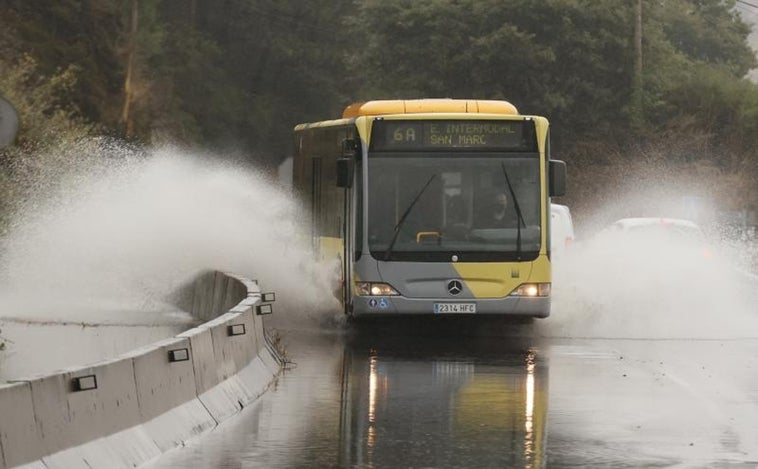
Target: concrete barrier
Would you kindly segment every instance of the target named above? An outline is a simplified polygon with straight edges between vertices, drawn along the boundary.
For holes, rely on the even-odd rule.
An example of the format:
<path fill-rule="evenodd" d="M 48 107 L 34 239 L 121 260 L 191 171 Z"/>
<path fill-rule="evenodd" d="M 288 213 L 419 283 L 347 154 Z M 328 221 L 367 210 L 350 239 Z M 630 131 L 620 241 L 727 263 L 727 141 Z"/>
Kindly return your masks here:
<path fill-rule="evenodd" d="M 229 342 L 243 340 L 250 336 L 240 339 L 236 336 L 226 336 L 228 327 L 239 321 L 241 314 L 237 313 L 228 313 L 178 337 L 189 338 L 193 353 L 193 364 L 196 376 L 197 392 L 198 399 L 202 402 L 216 421 L 221 422 L 242 409 L 250 400 L 244 388 L 236 375 L 236 368 L 232 359 L 227 350 Z"/>
<path fill-rule="evenodd" d="M 133 468 L 213 428 L 222 421 L 232 416 L 263 393 L 281 369 L 274 350 L 266 343 L 261 318 L 255 315 L 255 307 L 260 301 L 260 290 L 255 282 L 219 272 L 207 272 L 195 279 L 191 313 L 203 318 L 216 317 L 198 327 L 177 336 L 95 365 L 63 371 L 0 386 L 0 469 L 23 466 L 33 468 Z"/>
<path fill-rule="evenodd" d="M 0 385 L 0 467 L 8 468 L 17 466 L 39 458 L 40 441 L 37 434 L 32 399 L 30 383 L 24 382 L 4 385 Z M 40 462 L 36 467 L 45 467 Z"/>
<path fill-rule="evenodd" d="M 256 282 L 247 279 L 237 278 L 219 271 L 209 271 L 198 276 L 193 283 L 191 307 L 191 313 L 196 317 L 202 320 L 209 320 L 232 308 L 250 294 L 261 296 Z"/>
<path fill-rule="evenodd" d="M 201 402 L 197 398 L 195 377 L 189 340 L 184 338 L 172 338 L 135 351 L 132 354 L 141 421 L 149 437 L 162 453 L 180 444 L 215 427 L 217 422 Z"/>
<path fill-rule="evenodd" d="M 38 435 L 41 442 L 42 460 L 47 468 L 132 467 L 161 454 L 159 450 L 140 426 L 141 422 L 133 364 L 133 359 L 120 358 L 94 366 L 70 370 L 29 380 Z"/>

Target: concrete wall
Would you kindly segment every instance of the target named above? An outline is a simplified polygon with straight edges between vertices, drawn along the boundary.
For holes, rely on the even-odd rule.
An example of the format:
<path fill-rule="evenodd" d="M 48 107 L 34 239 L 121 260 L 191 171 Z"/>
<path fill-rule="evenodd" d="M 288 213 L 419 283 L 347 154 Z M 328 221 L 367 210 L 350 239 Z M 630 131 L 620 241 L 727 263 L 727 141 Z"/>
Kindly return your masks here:
<path fill-rule="evenodd" d="M 260 290 L 255 282 L 220 272 L 207 272 L 196 278 L 192 295 L 192 313 L 201 319 L 211 319 L 200 326 L 174 337 L 92 366 L 71 369 L 0 385 L 0 469 L 16 467 L 45 468 L 133 468 L 212 429 L 222 421 L 232 416 L 261 395 L 279 372 L 281 363 L 265 340 L 262 317 L 255 314 L 257 304 L 261 302 Z M 77 390 L 78 377 L 85 387 L 97 384 L 95 389 Z"/>

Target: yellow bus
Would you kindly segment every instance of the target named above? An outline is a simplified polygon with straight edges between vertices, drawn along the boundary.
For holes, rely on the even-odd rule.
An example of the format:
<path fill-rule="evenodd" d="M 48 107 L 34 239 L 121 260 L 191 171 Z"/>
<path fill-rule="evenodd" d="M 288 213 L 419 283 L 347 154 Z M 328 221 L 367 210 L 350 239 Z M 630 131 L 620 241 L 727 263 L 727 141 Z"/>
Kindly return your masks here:
<path fill-rule="evenodd" d="M 335 289 L 346 314 L 355 317 L 368 315 L 471 314 L 546 317 L 550 314 L 551 274 L 549 225 L 551 197 L 565 194 L 566 163 L 550 159 L 549 126 L 546 118 L 521 114 L 507 101 L 440 99 L 413 100 L 378 100 L 352 104 L 345 109 L 341 119 L 296 125 L 292 184 L 309 210 L 314 252 L 319 258 L 339 265 L 341 280 Z"/>

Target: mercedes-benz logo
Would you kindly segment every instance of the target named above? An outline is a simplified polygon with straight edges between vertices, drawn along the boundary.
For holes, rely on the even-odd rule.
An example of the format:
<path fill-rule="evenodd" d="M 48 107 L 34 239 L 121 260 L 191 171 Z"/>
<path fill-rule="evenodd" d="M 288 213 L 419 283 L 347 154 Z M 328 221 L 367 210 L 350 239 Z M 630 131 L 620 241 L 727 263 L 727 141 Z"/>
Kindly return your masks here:
<path fill-rule="evenodd" d="M 463 287 L 462 283 L 458 280 L 452 280 L 448 282 L 447 287 L 449 294 L 454 296 L 459 294 L 463 291 Z"/>

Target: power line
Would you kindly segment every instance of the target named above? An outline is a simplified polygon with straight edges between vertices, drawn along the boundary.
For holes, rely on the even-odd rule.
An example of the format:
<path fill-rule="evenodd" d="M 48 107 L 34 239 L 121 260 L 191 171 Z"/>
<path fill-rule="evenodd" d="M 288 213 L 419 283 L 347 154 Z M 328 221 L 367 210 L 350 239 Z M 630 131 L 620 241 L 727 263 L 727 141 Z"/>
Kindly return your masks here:
<path fill-rule="evenodd" d="M 746 14 L 751 16 L 754 17 L 758 16 L 758 11 L 750 9 L 747 8 L 741 5 L 736 5 L 737 11 L 742 14 Z"/>
<path fill-rule="evenodd" d="M 743 0 L 736 0 L 736 2 L 742 4 L 758 9 L 758 4 L 754 4 Z"/>

